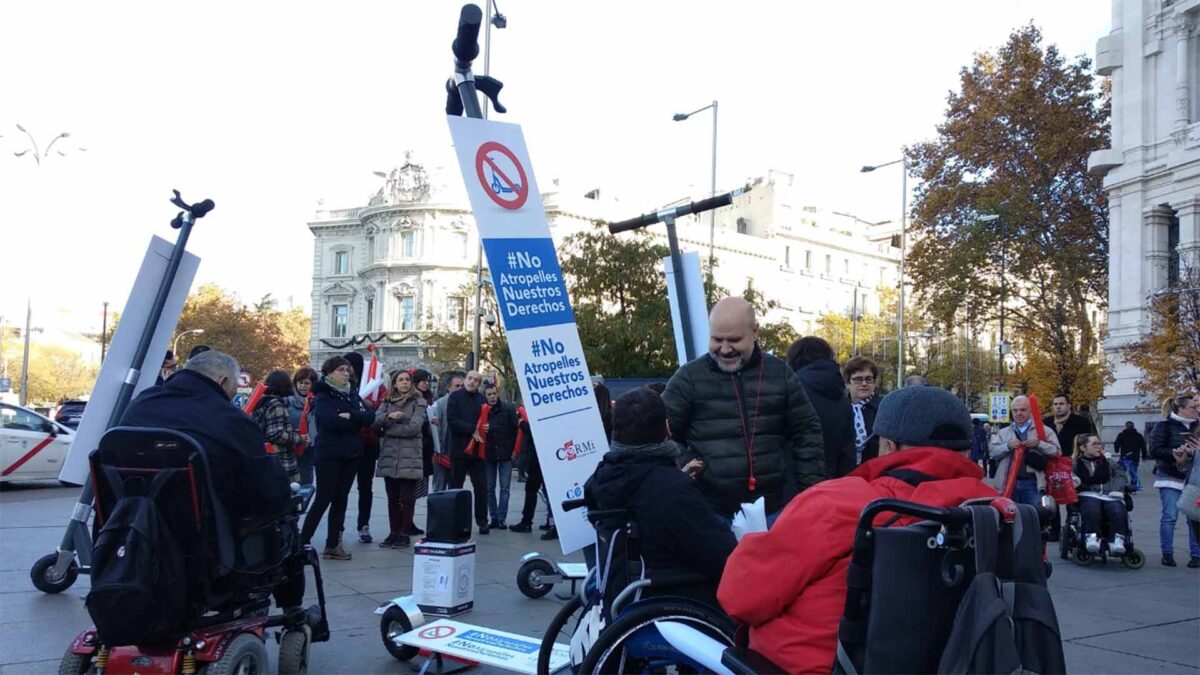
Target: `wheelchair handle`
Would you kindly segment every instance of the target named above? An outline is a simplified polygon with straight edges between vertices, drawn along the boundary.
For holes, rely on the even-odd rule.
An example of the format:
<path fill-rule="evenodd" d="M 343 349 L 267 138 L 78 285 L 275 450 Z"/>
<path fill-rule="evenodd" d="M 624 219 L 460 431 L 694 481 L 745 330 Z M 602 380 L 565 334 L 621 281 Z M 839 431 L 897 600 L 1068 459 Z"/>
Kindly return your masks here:
<path fill-rule="evenodd" d="M 568 512 L 580 508 L 586 507 L 586 500 L 582 498 L 577 499 L 564 500 L 561 505 L 564 512 Z"/>
<path fill-rule="evenodd" d="M 920 518 L 937 522 L 947 525 L 965 525 L 971 520 L 970 512 L 966 509 L 958 507 L 944 508 L 925 505 L 894 499 L 879 499 L 873 501 L 866 506 L 861 513 L 858 526 L 860 530 L 870 530 L 876 517 L 882 513 L 892 513 Z"/>

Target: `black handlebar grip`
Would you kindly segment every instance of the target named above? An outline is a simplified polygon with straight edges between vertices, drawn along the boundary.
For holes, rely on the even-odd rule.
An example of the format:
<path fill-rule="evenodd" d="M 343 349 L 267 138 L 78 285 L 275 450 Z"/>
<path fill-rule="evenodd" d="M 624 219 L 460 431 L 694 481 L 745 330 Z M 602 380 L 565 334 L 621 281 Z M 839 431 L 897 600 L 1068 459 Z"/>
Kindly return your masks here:
<path fill-rule="evenodd" d="M 610 233 L 615 234 L 626 231 L 636 229 L 650 225 L 658 221 L 658 213 L 650 213 L 615 223 L 611 223 L 608 227 Z"/>
<path fill-rule="evenodd" d="M 468 64 L 478 56 L 479 52 L 478 38 L 483 16 L 482 10 L 476 4 L 466 4 L 461 9 L 456 39 L 452 44 L 452 50 L 455 57 L 458 61 Z"/>
<path fill-rule="evenodd" d="M 564 512 L 571 511 L 586 506 L 586 499 L 572 499 L 570 500 L 566 500 L 562 502 L 562 508 Z"/>
<path fill-rule="evenodd" d="M 689 213 L 696 214 L 731 204 L 733 199 L 732 193 L 726 193 L 691 203 Z"/>
<path fill-rule="evenodd" d="M 201 218 L 215 208 L 215 204 L 213 200 L 209 199 L 205 199 L 205 200 L 192 206 L 191 210 L 194 218 Z"/>

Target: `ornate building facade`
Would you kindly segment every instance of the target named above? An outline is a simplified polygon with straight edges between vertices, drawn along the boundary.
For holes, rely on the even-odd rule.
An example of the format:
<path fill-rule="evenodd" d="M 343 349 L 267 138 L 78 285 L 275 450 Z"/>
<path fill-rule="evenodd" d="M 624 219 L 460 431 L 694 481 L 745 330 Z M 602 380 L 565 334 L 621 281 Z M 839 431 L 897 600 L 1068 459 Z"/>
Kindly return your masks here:
<path fill-rule="evenodd" d="M 1111 441 L 1127 419 L 1142 425 L 1161 416 L 1154 401 L 1144 401 L 1133 389 L 1142 374 L 1121 358 L 1123 347 L 1146 334 L 1150 327 L 1149 299 L 1175 282 L 1182 260 L 1200 258 L 1200 34 L 1195 30 L 1200 17 L 1200 0 L 1112 0 L 1112 31 L 1097 42 L 1096 72 L 1111 79 L 1112 91 L 1111 147 L 1091 154 L 1088 170 L 1103 176 L 1110 206 L 1108 332 L 1104 347 L 1115 376 L 1100 404 L 1105 442 Z"/>

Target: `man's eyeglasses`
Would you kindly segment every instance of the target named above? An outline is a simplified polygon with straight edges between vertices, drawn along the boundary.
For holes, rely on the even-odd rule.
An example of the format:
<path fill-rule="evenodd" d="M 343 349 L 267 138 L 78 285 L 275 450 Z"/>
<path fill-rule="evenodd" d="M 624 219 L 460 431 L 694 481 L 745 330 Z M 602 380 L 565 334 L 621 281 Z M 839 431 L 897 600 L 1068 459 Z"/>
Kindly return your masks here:
<path fill-rule="evenodd" d="M 850 379 L 851 383 L 856 384 L 873 384 L 876 379 L 874 376 L 857 376 Z"/>

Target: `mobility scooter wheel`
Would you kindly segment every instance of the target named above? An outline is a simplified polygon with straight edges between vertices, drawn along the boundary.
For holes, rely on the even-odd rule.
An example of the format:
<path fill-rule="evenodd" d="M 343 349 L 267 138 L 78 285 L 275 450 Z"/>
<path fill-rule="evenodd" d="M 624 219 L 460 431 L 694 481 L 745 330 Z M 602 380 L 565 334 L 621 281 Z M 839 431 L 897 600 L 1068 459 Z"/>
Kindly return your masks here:
<path fill-rule="evenodd" d="M 78 654 L 67 650 L 62 659 L 58 671 L 58 675 L 83 675 L 96 672 L 92 665 L 92 659 L 91 655 L 85 654 Z"/>
<path fill-rule="evenodd" d="M 381 618 L 380 626 L 381 638 L 388 652 L 395 658 L 401 661 L 408 661 L 415 657 L 419 651 L 417 647 L 397 644 L 394 638 L 412 630 L 413 626 L 407 614 L 400 608 L 393 605 L 388 608 Z"/>
<path fill-rule="evenodd" d="M 78 577 L 78 566 L 76 562 L 72 561 L 66 572 L 58 579 L 53 578 L 53 570 L 58 558 L 58 553 L 52 553 L 39 558 L 32 568 L 30 574 L 32 583 L 39 591 L 49 594 L 59 593 L 71 587 Z"/>
<path fill-rule="evenodd" d="M 306 675 L 307 670 L 311 630 L 306 626 L 301 628 L 285 631 L 280 638 L 277 670 L 279 675 Z"/>
<path fill-rule="evenodd" d="M 203 675 L 268 675 L 268 657 L 266 647 L 262 640 L 256 635 L 249 633 L 242 633 L 233 638 L 220 658 L 208 664 L 199 671 Z"/>
<path fill-rule="evenodd" d="M 541 559 L 534 559 L 526 562 L 519 567 L 517 574 L 517 583 L 520 590 L 523 594 L 532 599 L 541 598 L 550 592 L 555 584 L 551 582 L 542 581 L 542 577 L 553 574 L 555 570 L 549 562 Z"/>

